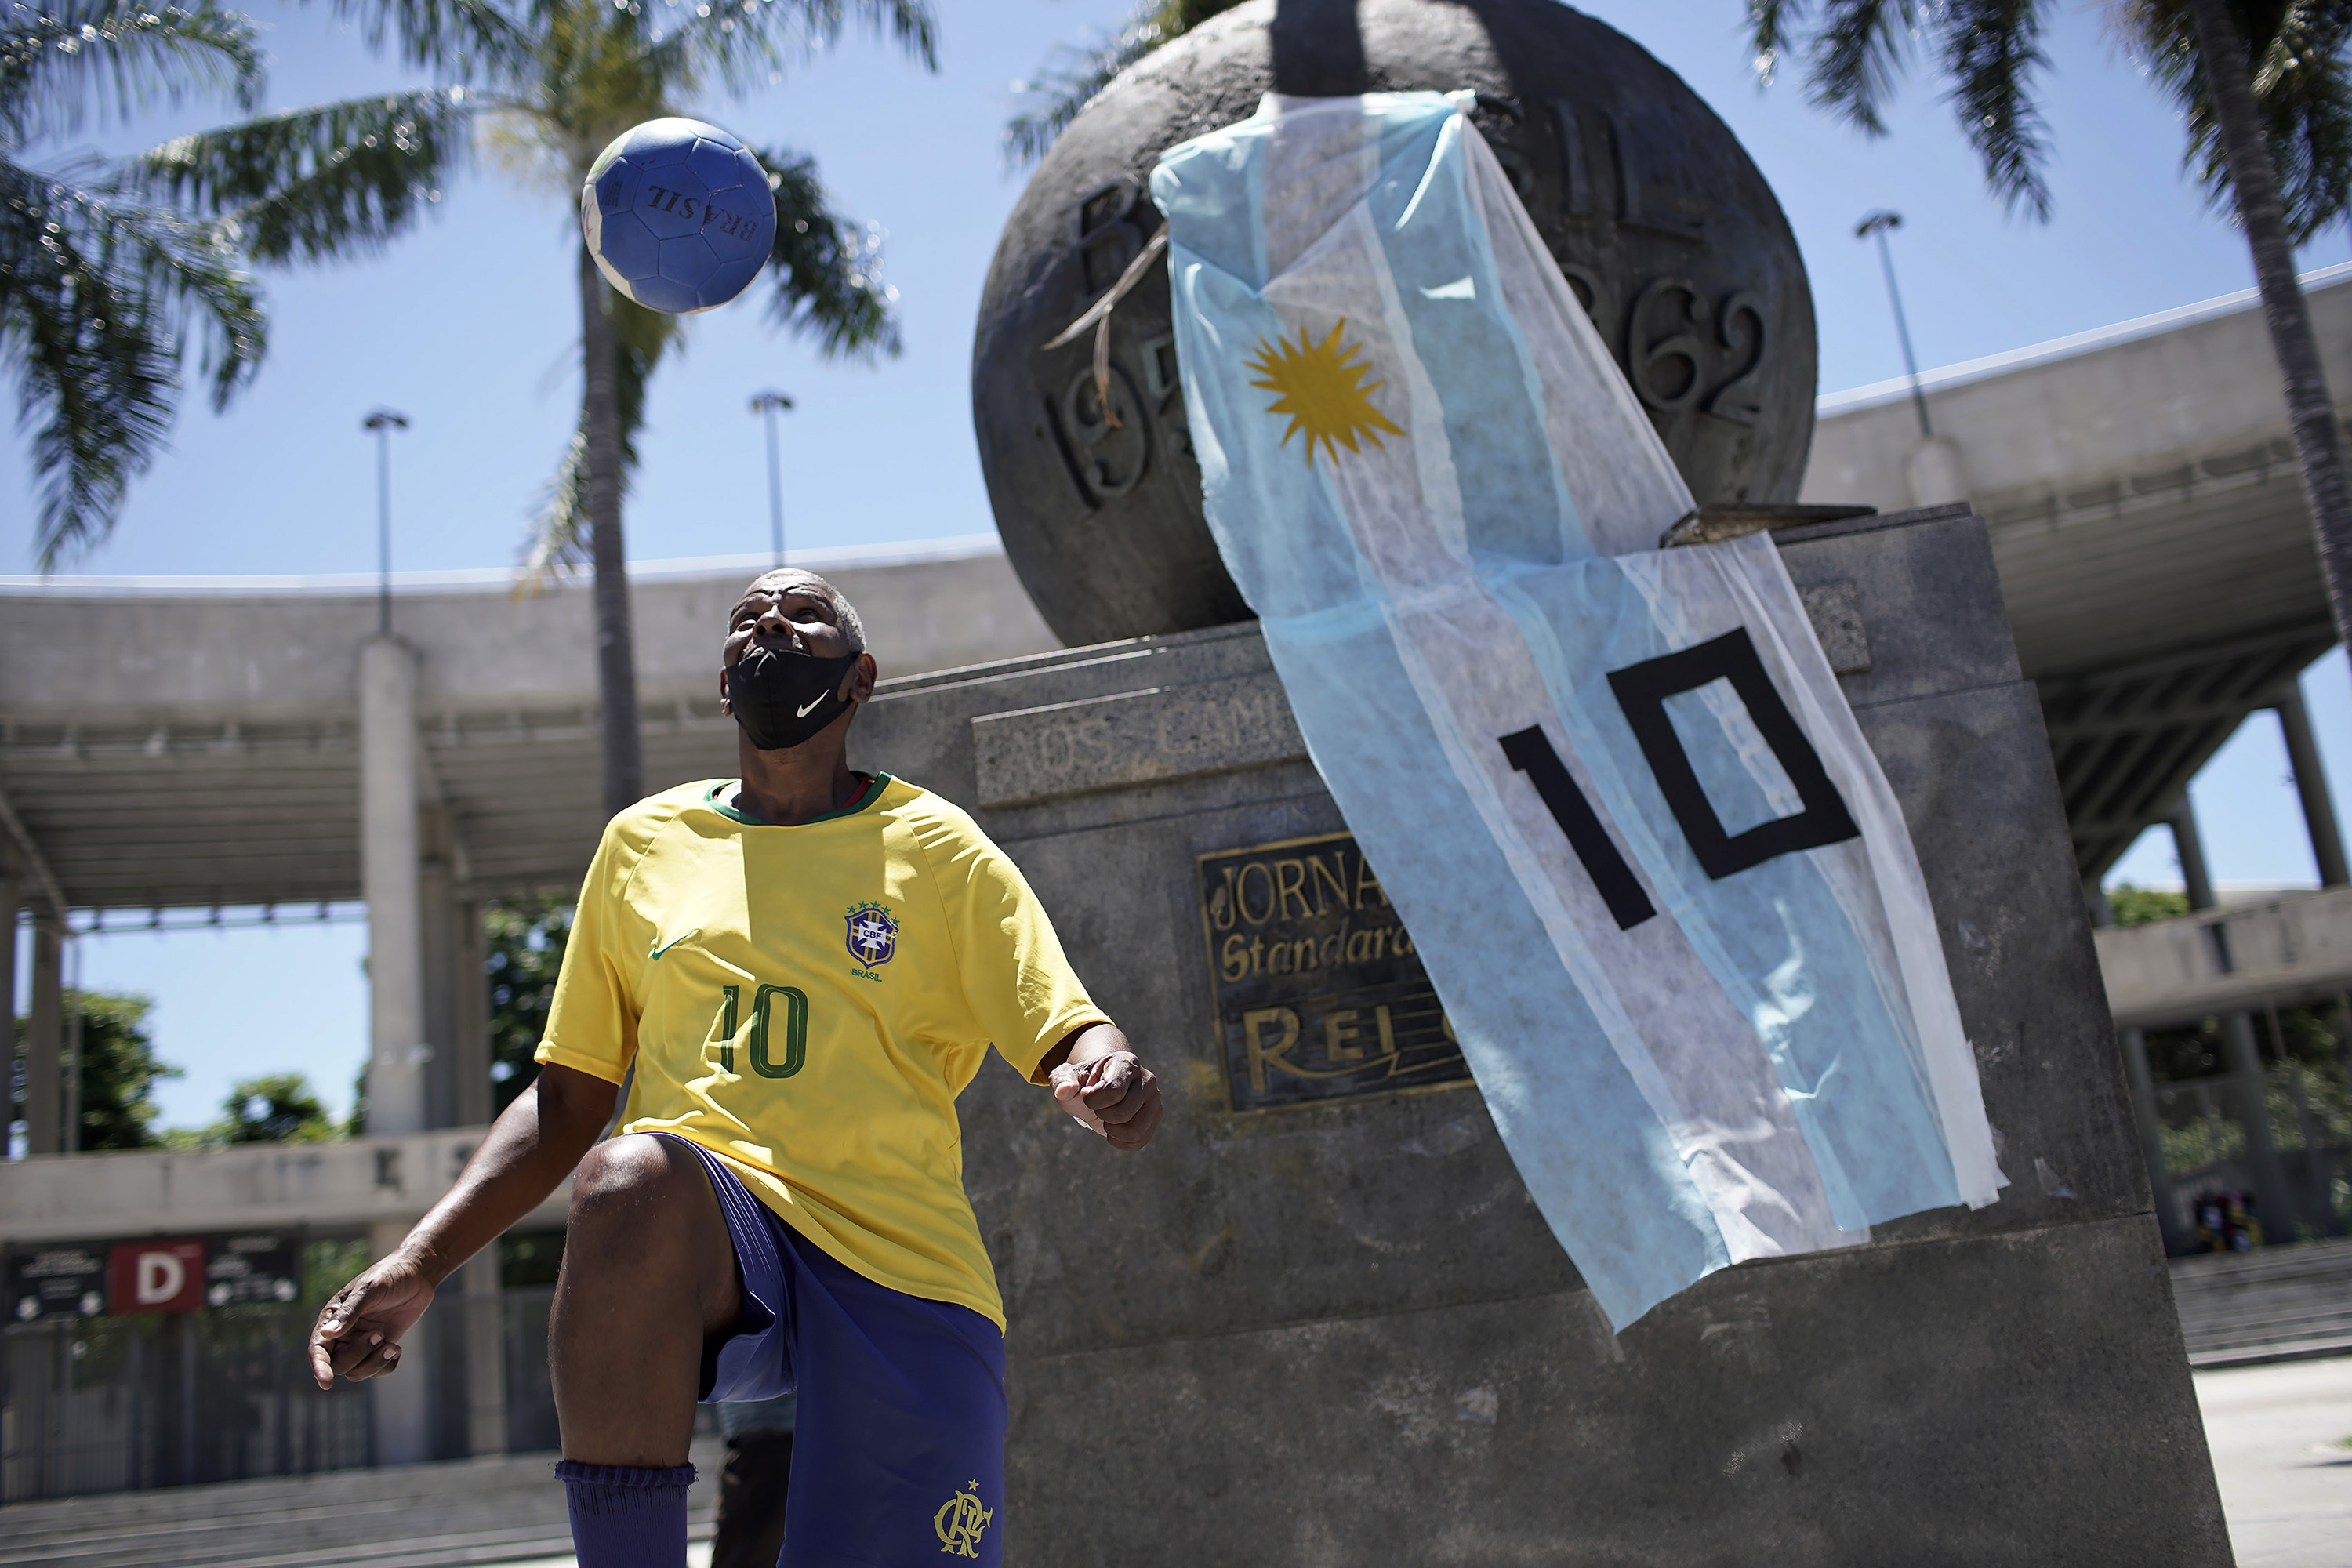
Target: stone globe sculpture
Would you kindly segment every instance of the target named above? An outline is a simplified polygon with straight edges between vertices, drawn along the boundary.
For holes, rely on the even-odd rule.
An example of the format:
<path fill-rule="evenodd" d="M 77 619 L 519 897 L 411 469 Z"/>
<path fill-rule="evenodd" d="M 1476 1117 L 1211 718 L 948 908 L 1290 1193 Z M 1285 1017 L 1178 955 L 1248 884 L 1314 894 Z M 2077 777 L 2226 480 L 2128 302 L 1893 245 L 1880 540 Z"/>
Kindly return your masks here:
<path fill-rule="evenodd" d="M 1481 130 L 1700 503 L 1712 506 L 1790 502 L 1797 495 L 1813 425 L 1817 348 L 1812 304 L 1797 244 L 1770 189 L 1727 128 L 1675 74 L 1614 29 L 1551 0 L 1253 0 L 1187 34 L 1128 69 L 1083 111 L 1050 149 L 1006 223 L 982 296 L 972 362 L 975 426 L 991 501 L 1009 558 L 1049 626 L 1071 645 L 1197 628 L 1249 618 L 1207 531 L 1173 342 L 1166 268 L 1158 266 L 1117 305 L 1110 330 L 1110 419 L 1092 374 L 1092 331 L 1052 351 L 1044 347 L 1108 290 L 1162 224 L 1144 184 L 1165 148 L 1253 113 L 1266 90 L 1309 97 L 1402 89 L 1475 90 Z"/>

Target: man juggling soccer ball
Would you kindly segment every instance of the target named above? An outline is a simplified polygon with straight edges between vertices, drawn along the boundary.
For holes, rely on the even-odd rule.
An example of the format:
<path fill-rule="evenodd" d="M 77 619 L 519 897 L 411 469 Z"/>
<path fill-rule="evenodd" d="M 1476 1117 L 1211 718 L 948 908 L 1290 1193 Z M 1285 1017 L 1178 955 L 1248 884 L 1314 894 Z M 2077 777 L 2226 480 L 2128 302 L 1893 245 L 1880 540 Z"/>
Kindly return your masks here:
<path fill-rule="evenodd" d="M 956 1098 L 992 1047 L 1116 1149 L 1141 1149 L 1162 1115 L 1158 1085 L 1074 975 L 1044 910 L 1012 863 L 958 807 L 903 781 L 848 768 L 845 734 L 877 679 L 856 610 L 821 577 L 782 570 L 753 581 L 730 616 L 720 686 L 738 725 L 740 781 L 691 784 L 646 799 L 610 822 L 586 877 L 531 1085 L 498 1121 L 453 1188 L 407 1237 L 326 1304 L 310 1344 L 317 1381 L 385 1375 L 441 1280 L 572 1176 L 568 1239 L 551 1324 L 550 1353 L 573 1534 L 582 1568 L 674 1568 L 684 1563 L 688 1444 L 698 1401 L 750 1401 L 799 1390 L 783 1564 L 798 1568 L 999 1560 L 1006 1407 L 1002 1304 L 962 1182 Z M 618 1136 L 598 1141 L 634 1068 Z"/>

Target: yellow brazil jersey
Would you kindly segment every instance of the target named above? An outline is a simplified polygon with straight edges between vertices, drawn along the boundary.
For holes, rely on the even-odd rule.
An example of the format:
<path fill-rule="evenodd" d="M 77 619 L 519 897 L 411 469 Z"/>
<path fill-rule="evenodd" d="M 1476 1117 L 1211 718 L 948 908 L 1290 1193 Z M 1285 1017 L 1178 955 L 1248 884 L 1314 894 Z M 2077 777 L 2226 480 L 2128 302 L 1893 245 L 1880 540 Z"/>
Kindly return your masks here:
<path fill-rule="evenodd" d="M 588 872 L 538 1058 L 616 1082 L 635 1068 L 621 1131 L 675 1132 L 725 1158 L 751 1192 L 831 1256 L 873 1280 L 913 1296 L 962 1304 L 1004 1324 L 1000 1297 L 963 1186 L 956 1096 L 978 1071 L 992 1043 L 1025 1077 L 1071 1031 L 1104 1020 L 1070 969 L 1045 913 L 1014 866 L 960 808 L 904 782 L 876 774 L 855 804 L 797 826 L 765 825 L 729 806 L 734 781 L 688 784 L 646 800 L 612 819 Z"/>

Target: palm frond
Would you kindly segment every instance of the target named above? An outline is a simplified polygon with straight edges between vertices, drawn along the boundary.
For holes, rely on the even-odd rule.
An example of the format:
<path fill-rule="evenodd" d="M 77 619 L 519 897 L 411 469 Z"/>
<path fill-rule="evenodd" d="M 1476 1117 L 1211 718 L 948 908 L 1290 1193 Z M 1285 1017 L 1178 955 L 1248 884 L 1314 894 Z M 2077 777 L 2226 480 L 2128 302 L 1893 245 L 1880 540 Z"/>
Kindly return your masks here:
<path fill-rule="evenodd" d="M 855 20 L 878 37 L 889 39 L 929 71 L 938 69 L 938 26 L 926 0 L 849 0 L 845 7 L 842 0 L 799 0 L 799 8 L 806 12 L 824 11 L 829 16 L 821 36 L 829 43 L 847 22 Z"/>
<path fill-rule="evenodd" d="M 587 437 L 583 408 L 583 426 L 575 430 L 548 486 L 519 557 L 514 592 L 519 597 L 535 594 L 556 577 L 578 572 L 589 566 L 591 544 L 587 491 Z M 608 289 L 604 291 L 614 342 L 615 402 L 620 436 L 620 468 L 624 494 L 638 460 L 637 438 L 643 429 L 647 387 L 656 365 L 672 349 L 684 347 L 679 318 L 642 308 Z"/>
<path fill-rule="evenodd" d="M 1885 134 L 1882 109 L 1904 64 L 1916 18 L 1916 0 L 1830 0 L 1813 42 L 1808 80 L 1809 94 L 1817 105 L 1833 110 L 1872 136 Z"/>
<path fill-rule="evenodd" d="M 762 5 L 760 0 L 700 0 L 677 22 L 646 47 L 645 58 L 652 79 L 690 89 L 714 70 L 730 92 L 740 93 L 770 82 L 802 49 L 821 47 L 831 39 L 821 36 L 793 37 L 793 18 L 773 5 Z"/>
<path fill-rule="evenodd" d="M 851 23 L 861 25 L 877 37 L 892 41 L 928 69 L 937 70 L 937 23 L 926 0 L 789 0 L 789 8 L 801 20 L 814 44 L 829 45 Z"/>
<path fill-rule="evenodd" d="M 770 317 L 776 324 L 814 337 L 827 356 L 897 355 L 901 342 L 889 308 L 897 296 L 882 282 L 881 233 L 872 226 L 859 226 L 830 211 L 813 159 L 779 150 L 759 151 L 777 203 L 777 229 L 771 258 Z"/>
<path fill-rule="evenodd" d="M 536 595 L 556 578 L 579 573 L 591 563 L 590 521 L 586 498 L 588 439 L 584 429 L 575 429 L 556 470 L 544 491 L 541 508 L 533 517 L 529 533 L 518 555 L 512 595 L 520 599 Z"/>
<path fill-rule="evenodd" d="M 440 197 L 441 186 L 470 153 L 472 118 L 488 101 L 457 88 L 401 93 L 293 110 L 174 140 L 136 160 L 133 172 L 152 191 L 195 211 L 231 219 L 247 253 L 261 261 L 314 260 L 373 251 L 408 228 Z"/>
<path fill-rule="evenodd" d="M 2265 140 L 2273 156 L 2290 237 L 2299 246 L 2352 210 L 2352 73 L 2346 58 L 2352 49 L 2352 5 L 2343 0 L 2231 0 L 2231 17 L 2245 47 Z M 2135 0 L 2120 8 L 2121 33 L 2131 49 L 2180 110 L 2189 130 L 2183 163 L 2216 210 L 2229 214 L 2235 204 L 2229 171 L 2189 8 L 2183 0 Z"/>
<path fill-rule="evenodd" d="M 1240 4 L 1242 0 L 1142 0 L 1116 33 L 1098 36 L 1093 43 L 1058 48 L 1049 57 L 1034 79 L 1012 83 L 1013 92 L 1027 105 L 1008 121 L 1002 137 L 1008 173 L 1039 161 L 1064 129 L 1122 71 L 1155 49 Z"/>
<path fill-rule="evenodd" d="M 1037 163 L 1071 121 L 1122 71 L 1171 38 L 1160 0 L 1147 0 L 1116 33 L 1097 37 L 1092 44 L 1058 47 L 1033 79 L 1012 84 L 1016 97 L 1025 105 L 1005 124 L 1002 144 L 1008 171 Z"/>
<path fill-rule="evenodd" d="M 1944 30 L 1945 67 L 1953 82 L 1949 94 L 1966 135 L 1983 163 L 1988 183 L 2013 212 L 2021 207 L 2042 221 L 2050 217 L 2052 197 L 2041 170 L 2048 152 L 2043 122 L 2033 96 L 2034 78 L 2049 67 L 2041 41 L 2042 13 L 2042 0 L 1949 0 L 1938 22 Z"/>
<path fill-rule="evenodd" d="M 17 378 L 19 423 L 30 432 L 40 495 L 35 549 L 42 570 L 51 569 L 64 553 L 103 537 L 118 514 L 129 480 L 152 462 L 175 409 L 182 365 L 192 339 L 200 339 L 216 406 L 250 375 L 263 353 L 265 327 L 257 299 L 222 226 L 196 222 L 182 213 L 125 200 L 89 169 L 37 174 L 0 161 L 0 359 Z"/>
<path fill-rule="evenodd" d="M 484 73 L 511 83 L 532 74 L 536 51 L 532 33 L 524 21 L 489 0 L 332 0 L 336 16 L 357 23 L 371 48 L 381 48 L 388 38 L 395 40 L 400 58 L 409 65 L 448 77 Z"/>
<path fill-rule="evenodd" d="M 38 8 L 16 4 L 0 25 L 0 143 L 15 145 L 76 129 L 89 110 L 117 118 L 160 100 L 177 101 L 191 89 L 224 93 L 246 110 L 257 100 L 264 71 L 257 26 L 250 18 L 202 3 L 193 9 L 171 6 L 150 9 L 128 0 L 52 0 Z"/>
<path fill-rule="evenodd" d="M 2290 7 L 2278 34 L 2257 57 L 2253 85 L 2263 114 L 2266 138 L 2279 169 L 2282 197 L 2293 242 L 2304 244 L 2352 209 L 2352 70 L 2347 70 L 2347 46 L 2352 46 L 2352 5 L 2300 4 Z"/>
<path fill-rule="evenodd" d="M 1160 17 L 1163 28 L 1173 36 L 1179 36 L 1239 5 L 1243 0 L 1161 0 Z"/>
<path fill-rule="evenodd" d="M 1929 48 L 1947 82 L 1946 95 L 1985 169 L 1987 183 L 2011 208 L 2046 220 L 2052 203 L 2042 169 L 2048 152 L 2045 125 L 2035 97 L 2039 76 L 2049 68 L 2042 36 L 2052 0 L 1822 0 L 1817 11 L 1812 0 L 1746 0 L 1749 40 L 1759 77 L 1769 82 L 1785 54 L 1803 60 L 1808 98 L 1872 136 L 1885 134 L 1885 110 L 1916 48 Z M 2178 0 L 2124 0 L 2127 3 L 2170 4 Z"/>
<path fill-rule="evenodd" d="M 829 47 L 853 23 L 896 43 L 927 69 L 937 69 L 937 24 L 925 0 L 702 0 L 647 52 L 665 79 L 688 84 L 714 69 L 730 91 L 740 92 L 765 85 L 793 55 Z"/>
<path fill-rule="evenodd" d="M 1780 58 L 1795 28 L 1801 26 L 1810 10 L 1810 0 L 1747 0 L 1747 20 L 1754 68 L 1760 79 L 1768 86 L 1775 79 Z"/>

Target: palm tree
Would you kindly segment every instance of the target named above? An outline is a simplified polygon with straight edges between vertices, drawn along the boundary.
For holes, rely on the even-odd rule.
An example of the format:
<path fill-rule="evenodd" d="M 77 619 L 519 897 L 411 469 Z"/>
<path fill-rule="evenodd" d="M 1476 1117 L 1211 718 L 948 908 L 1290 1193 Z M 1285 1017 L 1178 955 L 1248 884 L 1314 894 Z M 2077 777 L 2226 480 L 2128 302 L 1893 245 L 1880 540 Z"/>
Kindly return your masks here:
<path fill-rule="evenodd" d="M 77 130 L 88 111 L 118 118 L 152 100 L 198 89 L 221 93 L 248 108 L 261 89 L 261 59 L 250 21 L 206 5 L 151 10 L 110 0 L 66 0 L 39 12 L 16 5 L 0 23 L 0 361 L 18 383 L 20 416 L 30 431 L 39 490 L 35 551 L 44 572 L 67 550 L 102 535 L 116 517 L 130 480 L 152 461 L 177 407 L 182 361 L 197 345 L 218 407 L 252 376 L 264 350 L 265 324 L 257 295 L 240 270 L 233 229 L 150 202 L 121 165 L 83 156 L 45 169 L 26 163 L 26 147 Z"/>
<path fill-rule="evenodd" d="M 2312 511 L 2318 554 L 2338 637 L 2352 646 L 2352 485 L 2347 485 L 2341 437 L 2294 262 L 2294 247 L 2346 214 L 2352 193 L 2352 73 L 2347 73 L 2347 46 L 2352 43 L 2352 0 L 2110 0 L 2122 36 L 2183 110 L 2189 129 L 2186 159 L 2216 205 L 2231 204 L 2249 243 Z M 2047 67 L 2041 34 L 2055 0 L 1824 0 L 1816 17 L 1811 0 L 1747 0 L 1757 67 L 1769 80 L 1784 52 L 1802 58 L 1810 97 L 1874 136 L 1885 132 L 1880 112 L 1914 47 L 1931 57 L 1946 77 L 1963 132 L 1980 156 L 1990 186 L 2014 209 L 2046 219 L 2052 202 L 2041 172 L 2047 151 L 2034 79 Z"/>
<path fill-rule="evenodd" d="M 735 97 L 776 79 L 801 51 L 828 46 L 853 19 L 889 36 L 927 68 L 936 68 L 934 25 L 925 0 L 338 0 L 339 10 L 360 20 L 373 47 L 394 43 L 404 59 L 446 83 L 428 92 L 364 101 L 404 112 L 384 131 L 337 121 L 335 137 L 291 133 L 282 116 L 179 140 L 152 153 L 142 165 L 151 190 L 200 213 L 234 216 L 251 256 L 262 261 L 305 260 L 378 247 L 407 228 L 479 140 L 575 199 L 593 158 L 614 138 L 643 121 L 677 113 L 713 81 Z M 587 559 L 593 566 L 605 807 L 616 813 L 643 795 L 644 782 L 621 501 L 652 370 L 680 340 L 678 319 L 635 308 L 607 287 L 583 244 L 576 252 L 583 374 L 581 419 L 525 552 L 524 582 Z M 898 352 L 890 290 L 880 281 L 877 235 L 831 212 L 810 159 L 774 149 L 758 151 L 779 205 L 767 310 L 775 324 L 813 337 L 829 355 Z M 399 192 L 344 172 L 373 158 L 394 160 L 404 178 Z"/>
<path fill-rule="evenodd" d="M 1014 93 L 1028 102 L 1005 126 L 1003 140 L 1008 163 L 1017 167 L 1037 162 L 1081 110 L 1122 70 L 1149 53 L 1241 2 L 1237 0 L 1141 0 L 1119 29 L 1087 45 L 1062 47 L 1047 59 L 1035 79 L 1013 83 Z"/>

